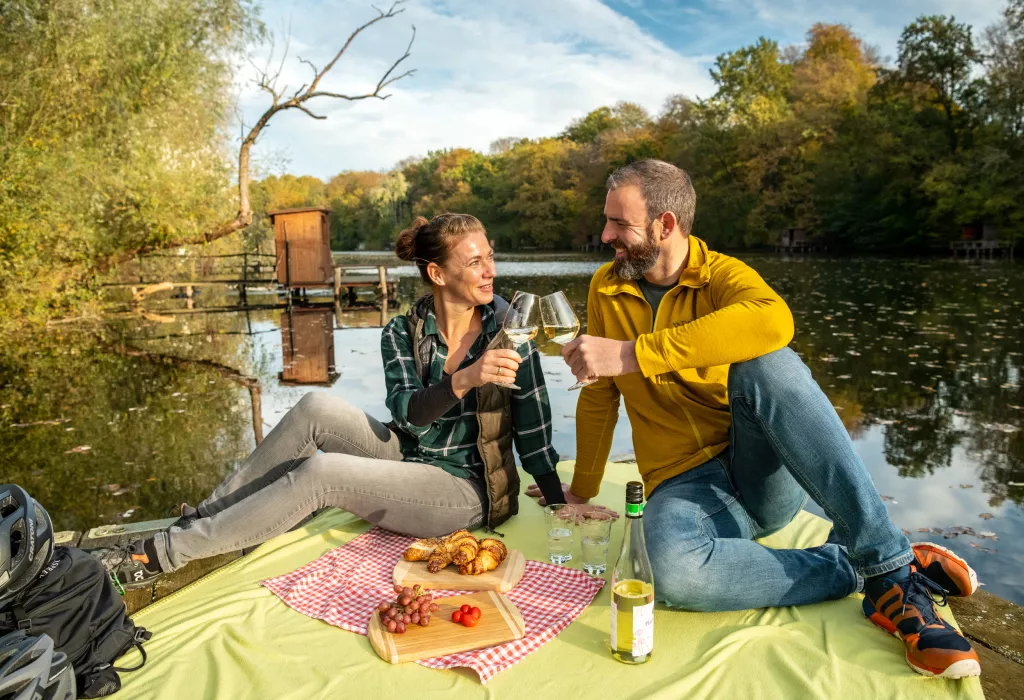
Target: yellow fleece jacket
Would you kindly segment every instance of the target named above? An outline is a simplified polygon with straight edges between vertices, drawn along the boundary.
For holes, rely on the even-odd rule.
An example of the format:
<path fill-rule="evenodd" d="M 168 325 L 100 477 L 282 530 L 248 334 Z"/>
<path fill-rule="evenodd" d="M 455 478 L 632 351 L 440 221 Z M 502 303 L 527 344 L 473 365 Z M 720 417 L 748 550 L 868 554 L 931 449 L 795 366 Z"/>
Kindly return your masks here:
<path fill-rule="evenodd" d="M 662 482 L 712 459 L 728 447 L 730 416 L 727 391 L 729 365 L 758 357 L 786 346 L 795 333 L 792 315 L 784 300 L 751 268 L 737 259 L 708 250 L 705 242 L 691 235 L 689 258 L 677 284 L 663 296 L 652 328 L 652 310 L 636 283 L 615 276 L 612 262 L 601 267 L 592 278 L 588 299 L 587 334 L 626 341 L 636 340 L 636 353 L 641 371 L 612 378 L 603 378 L 581 390 L 576 412 L 577 458 L 571 489 L 575 495 L 587 498 L 597 495 L 610 449 L 621 395 L 624 399 L 632 430 L 635 455 L 647 496 Z"/>

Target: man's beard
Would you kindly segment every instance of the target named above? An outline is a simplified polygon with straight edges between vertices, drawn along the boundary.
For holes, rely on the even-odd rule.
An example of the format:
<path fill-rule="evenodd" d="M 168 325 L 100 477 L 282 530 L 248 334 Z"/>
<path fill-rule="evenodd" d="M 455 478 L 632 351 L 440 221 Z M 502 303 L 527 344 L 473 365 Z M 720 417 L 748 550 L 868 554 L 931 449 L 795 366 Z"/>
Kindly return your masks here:
<path fill-rule="evenodd" d="M 645 241 L 627 246 L 616 247 L 616 250 L 623 250 L 625 254 L 623 258 L 616 258 L 613 264 L 613 271 L 618 277 L 628 280 L 638 280 L 653 268 L 659 258 L 660 250 L 654 232 L 653 222 L 646 230 L 646 236 Z"/>

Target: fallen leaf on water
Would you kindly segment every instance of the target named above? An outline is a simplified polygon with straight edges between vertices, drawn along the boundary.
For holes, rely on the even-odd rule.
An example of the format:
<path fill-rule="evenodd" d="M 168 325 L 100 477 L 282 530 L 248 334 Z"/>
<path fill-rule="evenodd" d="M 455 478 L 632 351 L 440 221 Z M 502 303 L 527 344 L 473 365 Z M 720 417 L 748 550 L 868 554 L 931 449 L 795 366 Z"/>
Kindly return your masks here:
<path fill-rule="evenodd" d="M 930 533 L 932 529 L 928 528 L 918 528 L 918 532 L 923 533 Z"/>
<path fill-rule="evenodd" d="M 910 536 L 912 534 L 909 530 L 905 529 L 901 529 L 902 533 L 906 536 Z"/>
<path fill-rule="evenodd" d="M 66 418 L 61 419 L 43 420 L 28 422 L 11 424 L 10 428 L 20 428 L 36 426 L 43 426 L 58 425 L 69 422 L 72 419 Z"/>
<path fill-rule="evenodd" d="M 982 546 L 975 542 L 972 542 L 968 545 L 982 552 L 987 553 L 997 553 L 999 549 L 990 548 Z"/>
<path fill-rule="evenodd" d="M 981 531 L 983 532 L 978 532 L 976 536 L 980 539 L 991 539 L 995 541 L 999 539 L 996 533 L 988 531 Z"/>
<path fill-rule="evenodd" d="M 87 445 L 81 445 L 68 450 L 63 454 L 79 454 L 88 452 L 91 450 L 91 446 Z"/>
<path fill-rule="evenodd" d="M 958 486 L 962 489 L 968 489 L 973 488 L 973 484 L 961 484 Z"/>
<path fill-rule="evenodd" d="M 893 503 L 893 504 L 897 504 L 898 502 L 893 498 L 895 497 L 884 495 L 880 495 L 881 499 L 884 501 L 889 501 Z"/>
<path fill-rule="evenodd" d="M 992 519 L 995 515 L 985 512 L 987 513 L 983 513 L 979 514 L 979 518 L 980 518 L 984 520 L 988 520 Z"/>

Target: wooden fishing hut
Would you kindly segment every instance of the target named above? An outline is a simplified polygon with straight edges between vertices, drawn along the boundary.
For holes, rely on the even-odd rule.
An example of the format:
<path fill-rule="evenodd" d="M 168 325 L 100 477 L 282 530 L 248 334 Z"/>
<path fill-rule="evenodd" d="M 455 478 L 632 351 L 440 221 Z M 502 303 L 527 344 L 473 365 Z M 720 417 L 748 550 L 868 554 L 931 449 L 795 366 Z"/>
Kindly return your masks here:
<path fill-rule="evenodd" d="M 333 262 L 330 245 L 329 217 L 331 209 L 315 206 L 271 211 L 268 215 L 275 230 L 276 251 L 277 255 L 276 274 L 278 282 L 288 288 L 303 288 L 332 287 L 334 279 Z"/>

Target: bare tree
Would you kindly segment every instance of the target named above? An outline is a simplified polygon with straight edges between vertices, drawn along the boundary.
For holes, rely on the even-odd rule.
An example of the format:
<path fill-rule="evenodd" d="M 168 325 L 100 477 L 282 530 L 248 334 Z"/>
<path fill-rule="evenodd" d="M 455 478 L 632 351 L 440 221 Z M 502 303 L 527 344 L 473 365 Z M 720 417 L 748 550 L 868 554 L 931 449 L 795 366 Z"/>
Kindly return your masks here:
<path fill-rule="evenodd" d="M 238 163 L 238 211 L 234 218 L 197 237 L 181 236 L 155 244 L 147 244 L 133 250 L 119 254 L 111 262 L 115 265 L 155 250 L 214 241 L 249 226 L 253 217 L 249 196 L 250 174 L 250 152 L 262 131 L 276 114 L 291 109 L 296 109 L 320 121 L 327 117 L 314 113 L 307 104 L 317 98 L 331 98 L 349 101 L 372 99 L 386 100 L 390 95 L 383 92 L 387 87 L 414 73 L 415 68 L 396 74 L 398 67 L 409 57 L 415 37 L 415 26 L 412 27 L 412 35 L 404 53 L 392 64 L 379 80 L 373 90 L 362 94 L 344 94 L 320 89 L 321 80 L 330 72 L 361 33 L 381 21 L 393 18 L 402 13 L 405 0 L 396 0 L 386 11 L 373 6 L 378 15 L 355 29 L 332 59 L 320 69 L 310 61 L 299 57 L 300 62 L 309 66 L 314 74 L 311 81 L 290 93 L 287 84 L 279 89 L 277 85 L 287 54 L 287 45 L 277 70 L 271 73 L 272 54 L 262 69 L 251 62 L 257 73 L 256 84 L 271 96 L 271 104 L 244 136 L 239 150 Z"/>

